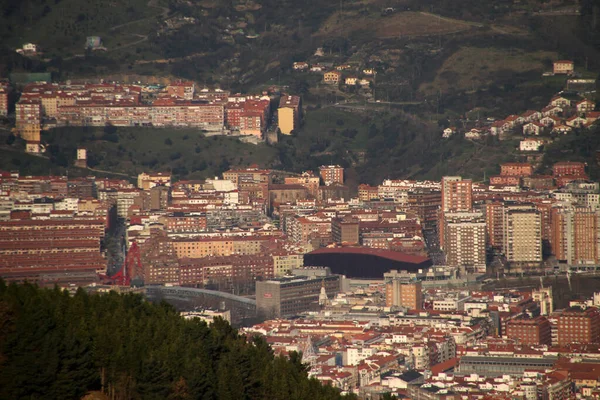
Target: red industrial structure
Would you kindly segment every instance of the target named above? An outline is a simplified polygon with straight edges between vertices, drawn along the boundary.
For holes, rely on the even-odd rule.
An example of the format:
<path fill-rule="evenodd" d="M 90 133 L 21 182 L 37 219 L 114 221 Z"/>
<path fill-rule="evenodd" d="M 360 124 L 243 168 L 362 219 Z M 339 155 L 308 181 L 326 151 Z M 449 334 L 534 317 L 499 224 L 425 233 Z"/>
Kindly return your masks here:
<path fill-rule="evenodd" d="M 134 241 L 130 247 L 121 269 L 116 273 L 110 277 L 103 275 L 99 277 L 107 284 L 125 286 L 129 286 L 134 278 L 139 277 L 142 271 L 142 267 L 140 251 L 136 241 Z"/>

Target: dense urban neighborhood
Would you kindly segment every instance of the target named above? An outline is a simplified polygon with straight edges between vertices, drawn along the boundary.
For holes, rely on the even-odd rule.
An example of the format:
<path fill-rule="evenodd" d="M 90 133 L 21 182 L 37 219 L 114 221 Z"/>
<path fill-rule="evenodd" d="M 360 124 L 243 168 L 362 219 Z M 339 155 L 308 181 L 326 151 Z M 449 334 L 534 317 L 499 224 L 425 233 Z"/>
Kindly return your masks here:
<path fill-rule="evenodd" d="M 155 400 L 545 400 L 600 399 L 600 0 L 463 1 L 429 0 L 361 0 L 278 2 L 271 0 L 85 0 L 4 0 L 0 20 L 0 399 Z"/>

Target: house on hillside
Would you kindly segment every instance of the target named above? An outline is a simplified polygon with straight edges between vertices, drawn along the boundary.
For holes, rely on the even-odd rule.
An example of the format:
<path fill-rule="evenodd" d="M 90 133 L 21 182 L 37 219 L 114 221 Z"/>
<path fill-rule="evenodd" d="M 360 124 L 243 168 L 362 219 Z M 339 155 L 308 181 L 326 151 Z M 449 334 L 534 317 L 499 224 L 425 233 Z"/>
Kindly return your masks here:
<path fill-rule="evenodd" d="M 523 134 L 526 135 L 540 135 L 543 131 L 545 127 L 544 125 L 536 121 L 532 122 L 530 122 L 523 125 Z"/>
<path fill-rule="evenodd" d="M 584 99 L 576 103 L 576 108 L 578 113 L 586 113 L 595 109 L 595 102 L 592 101 L 588 99 Z"/>
<path fill-rule="evenodd" d="M 526 138 L 520 141 L 519 150 L 522 151 L 526 152 L 535 151 L 539 151 L 544 142 L 543 141 L 542 139 L 534 138 Z"/>
<path fill-rule="evenodd" d="M 325 67 L 319 64 L 315 64 L 311 66 L 310 69 L 311 72 L 322 72 L 325 68 Z"/>
<path fill-rule="evenodd" d="M 354 76 L 348 76 L 350 77 L 346 77 L 344 82 L 345 84 L 346 85 L 353 86 L 357 84 L 358 80 L 358 78 Z"/>
<path fill-rule="evenodd" d="M 335 84 L 335 85 L 339 84 L 342 77 L 342 73 L 338 71 L 331 71 L 324 73 L 324 82 L 328 84 Z"/>
<path fill-rule="evenodd" d="M 364 87 L 369 87 L 372 81 L 371 79 L 370 79 L 363 78 L 359 80 L 358 83 L 361 87 L 366 88 Z"/>
<path fill-rule="evenodd" d="M 564 96 L 559 95 L 552 98 L 549 104 L 549 106 L 567 107 L 571 106 L 571 99 L 568 98 Z"/>
<path fill-rule="evenodd" d="M 304 71 L 308 69 L 309 69 L 309 64 L 306 62 L 294 62 L 293 65 L 293 69 L 297 71 Z"/>
<path fill-rule="evenodd" d="M 364 68 L 362 72 L 363 72 L 364 75 L 371 76 L 375 75 L 376 73 L 375 69 L 371 68 Z"/>
<path fill-rule="evenodd" d="M 564 111 L 562 107 L 557 105 L 552 105 L 552 104 L 542 109 L 542 114 L 544 117 L 554 115 L 558 115 L 562 113 Z"/>
<path fill-rule="evenodd" d="M 557 125 L 552 129 L 552 133 L 559 134 L 567 134 L 572 132 L 572 128 L 570 126 L 564 125 L 560 124 L 562 125 Z"/>
<path fill-rule="evenodd" d="M 600 111 L 591 111 L 587 113 L 586 113 L 585 117 L 587 125 L 588 124 L 592 124 L 596 122 L 600 117 Z"/>
<path fill-rule="evenodd" d="M 546 116 L 542 118 L 538 121 L 546 127 L 551 127 L 557 125 L 559 125 L 561 123 L 561 119 L 559 117 L 553 116 Z"/>
<path fill-rule="evenodd" d="M 454 134 L 456 133 L 456 128 L 454 127 L 447 127 L 449 128 L 445 128 L 443 131 L 442 137 L 447 139 L 448 138 L 449 138 Z"/>
<path fill-rule="evenodd" d="M 493 135 L 499 135 L 506 132 L 510 131 L 512 128 L 512 124 L 504 120 L 500 120 L 493 123 L 490 128 L 490 133 Z"/>
<path fill-rule="evenodd" d="M 506 124 L 507 122 L 511 127 L 511 129 L 516 127 L 518 125 L 522 125 L 525 121 L 523 117 L 516 115 L 509 115 L 505 120 Z"/>
<path fill-rule="evenodd" d="M 474 128 L 469 131 L 465 132 L 464 137 L 467 139 L 477 140 L 481 138 L 484 132 L 482 130 L 475 128 Z"/>
<path fill-rule="evenodd" d="M 570 60 L 558 60 L 553 63 L 553 70 L 554 74 L 565 74 L 569 75 L 573 74 L 574 70 L 574 62 Z"/>
<path fill-rule="evenodd" d="M 582 127 L 587 122 L 586 119 L 576 115 L 571 117 L 566 120 L 566 125 L 571 127 L 574 128 Z"/>
<path fill-rule="evenodd" d="M 533 110 L 529 110 L 524 113 L 520 116 L 524 119 L 525 122 L 529 122 L 538 121 L 542 116 L 542 114 L 538 111 Z"/>

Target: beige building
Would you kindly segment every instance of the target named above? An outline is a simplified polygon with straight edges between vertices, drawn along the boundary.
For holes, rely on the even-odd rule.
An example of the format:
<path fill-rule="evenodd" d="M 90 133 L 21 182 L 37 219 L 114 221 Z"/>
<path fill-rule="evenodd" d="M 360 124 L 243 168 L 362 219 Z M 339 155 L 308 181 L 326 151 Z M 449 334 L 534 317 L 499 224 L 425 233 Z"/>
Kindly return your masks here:
<path fill-rule="evenodd" d="M 285 177 L 285 184 L 290 185 L 301 185 L 307 188 L 309 194 L 315 198 L 317 198 L 320 181 L 320 177 L 316 176 L 310 171 L 305 171 L 307 172 L 303 172 L 301 176 L 293 177 Z"/>
<path fill-rule="evenodd" d="M 566 74 L 571 75 L 574 71 L 574 62 L 569 60 L 560 60 L 553 63 L 553 70 L 554 74 Z"/>
<path fill-rule="evenodd" d="M 260 254 L 262 242 L 268 240 L 268 238 L 248 237 L 224 237 L 222 238 L 183 239 L 173 241 L 173 247 L 177 258 L 201 258 L 209 256 L 228 256 L 233 254 L 248 255 Z"/>
<path fill-rule="evenodd" d="M 278 127 L 282 134 L 290 135 L 293 131 L 299 127 L 302 115 L 301 100 L 300 96 L 281 96 L 278 112 Z"/>
<path fill-rule="evenodd" d="M 444 242 L 444 249 L 446 256 L 446 261 L 447 265 L 455 267 L 465 267 L 468 272 L 486 273 L 486 223 L 483 214 L 478 212 L 457 212 L 455 213 L 445 213 Z"/>
<path fill-rule="evenodd" d="M 293 269 L 300 268 L 304 267 L 304 258 L 303 254 L 275 254 L 272 256 L 273 258 L 274 274 L 276 277 L 283 276 L 290 273 Z"/>
<path fill-rule="evenodd" d="M 423 301 L 422 290 L 422 286 L 421 282 L 413 280 L 409 280 L 405 277 L 401 277 L 397 270 L 393 270 L 384 274 L 385 287 L 386 293 L 386 306 L 389 307 L 395 306 L 400 307 L 405 307 L 411 310 L 417 310 L 422 309 Z"/>
<path fill-rule="evenodd" d="M 278 110 L 278 126 L 281 133 L 286 135 L 290 135 L 294 129 L 294 110 L 290 108 L 282 108 Z"/>
<path fill-rule="evenodd" d="M 167 173 L 159 173 L 142 173 L 138 175 L 137 181 L 137 185 L 139 189 L 145 190 L 149 190 L 153 187 L 158 186 L 164 186 L 171 187 L 171 174 Z"/>
<path fill-rule="evenodd" d="M 342 73 L 338 71 L 330 71 L 324 73 L 324 82 L 328 84 L 335 84 L 335 85 L 339 84 L 342 76 Z"/>
<path fill-rule="evenodd" d="M 538 264 L 542 261 L 542 250 L 541 213 L 533 208 L 527 209 L 517 209 L 508 207 L 505 211 L 503 220 L 504 232 L 504 251 L 508 262 L 513 263 L 534 266 Z"/>

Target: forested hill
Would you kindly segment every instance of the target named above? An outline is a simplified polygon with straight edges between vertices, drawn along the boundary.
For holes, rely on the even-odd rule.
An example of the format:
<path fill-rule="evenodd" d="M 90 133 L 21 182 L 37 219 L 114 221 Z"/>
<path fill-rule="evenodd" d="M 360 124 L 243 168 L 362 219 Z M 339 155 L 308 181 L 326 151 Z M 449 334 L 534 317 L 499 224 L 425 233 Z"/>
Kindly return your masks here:
<path fill-rule="evenodd" d="M 318 381 L 309 379 L 297 353 L 293 353 L 290 358 L 275 357 L 264 340 L 256 338 L 250 343 L 221 319 L 209 327 L 202 322 L 183 320 L 173 308 L 165 304 L 155 305 L 145 302 L 141 296 L 129 294 L 88 295 L 81 288 L 73 297 L 61 290 L 40 289 L 31 285 L 7 285 L 0 280 L 0 399 L 79 399 L 89 392 L 102 390 L 113 399 L 282 399 L 342 399 L 336 389 L 319 385 Z"/>

